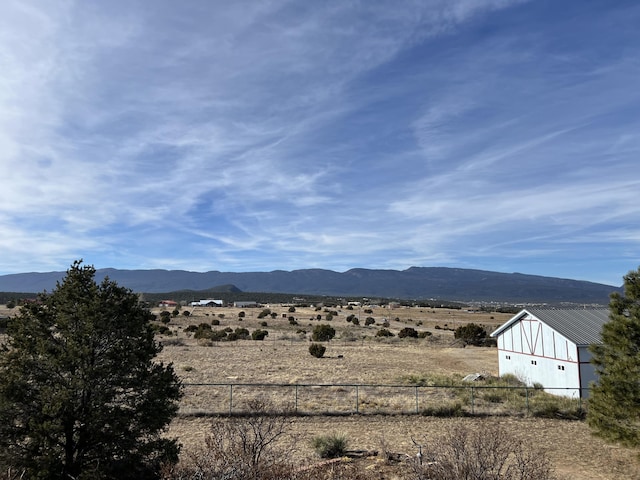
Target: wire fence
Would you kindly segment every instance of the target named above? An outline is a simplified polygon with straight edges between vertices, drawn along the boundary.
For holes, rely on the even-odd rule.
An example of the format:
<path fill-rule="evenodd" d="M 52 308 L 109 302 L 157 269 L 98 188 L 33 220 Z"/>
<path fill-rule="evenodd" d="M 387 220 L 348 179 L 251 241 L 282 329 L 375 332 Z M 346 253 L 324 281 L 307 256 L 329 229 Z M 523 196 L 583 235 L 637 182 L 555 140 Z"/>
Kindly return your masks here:
<path fill-rule="evenodd" d="M 252 400 L 266 398 L 276 411 L 286 411 L 296 415 L 409 414 L 417 414 L 437 416 L 526 415 L 552 417 L 583 418 L 586 404 L 575 388 L 545 389 L 552 390 L 554 395 L 539 388 L 518 386 L 457 385 L 429 385 L 333 384 L 276 384 L 254 383 L 184 383 L 184 395 L 178 412 L 182 415 L 204 416 L 209 415 L 236 415 L 251 414 L 249 407 Z"/>

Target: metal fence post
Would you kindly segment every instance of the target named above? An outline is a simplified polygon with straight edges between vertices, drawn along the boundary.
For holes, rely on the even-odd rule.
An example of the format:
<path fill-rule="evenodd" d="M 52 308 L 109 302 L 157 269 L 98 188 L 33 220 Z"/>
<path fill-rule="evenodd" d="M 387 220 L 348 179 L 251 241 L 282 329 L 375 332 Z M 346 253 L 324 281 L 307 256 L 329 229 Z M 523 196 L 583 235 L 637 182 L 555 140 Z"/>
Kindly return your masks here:
<path fill-rule="evenodd" d="M 471 391 L 471 414 L 473 415 L 475 414 L 474 403 L 474 387 L 472 386 L 470 387 Z"/>

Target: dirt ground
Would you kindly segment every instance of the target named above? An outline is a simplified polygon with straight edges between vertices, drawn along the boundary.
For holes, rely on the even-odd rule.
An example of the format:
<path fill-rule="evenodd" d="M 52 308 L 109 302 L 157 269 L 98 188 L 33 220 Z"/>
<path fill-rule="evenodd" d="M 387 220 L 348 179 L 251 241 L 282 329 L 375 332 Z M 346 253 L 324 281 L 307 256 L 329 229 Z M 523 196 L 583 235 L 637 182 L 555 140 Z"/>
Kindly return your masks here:
<path fill-rule="evenodd" d="M 592 436 L 586 423 L 579 421 L 501 417 L 452 419 L 417 416 L 353 416 L 348 417 L 301 417 L 295 419 L 292 434 L 296 436 L 297 452 L 292 452 L 304 462 L 313 463 L 319 460 L 313 453 L 311 442 L 314 437 L 331 433 L 339 433 L 346 436 L 352 449 L 382 451 L 383 443 L 390 452 L 415 456 L 418 450 L 412 442 L 412 437 L 419 443 L 426 438 L 433 438 L 446 431 L 455 423 L 462 423 L 473 428 L 483 428 L 484 422 L 496 422 L 504 426 L 528 444 L 542 450 L 553 465 L 558 478 L 566 480 L 582 479 L 589 480 L 640 480 L 640 463 L 636 453 L 632 450 L 610 445 Z M 206 418 L 179 418 L 172 424 L 169 435 L 178 437 L 183 444 L 185 454 L 203 444 L 203 440 L 209 429 L 211 420 Z M 365 460 L 366 467 L 380 471 L 385 479 L 401 479 L 403 470 L 402 466 L 385 467 L 380 456 Z"/>

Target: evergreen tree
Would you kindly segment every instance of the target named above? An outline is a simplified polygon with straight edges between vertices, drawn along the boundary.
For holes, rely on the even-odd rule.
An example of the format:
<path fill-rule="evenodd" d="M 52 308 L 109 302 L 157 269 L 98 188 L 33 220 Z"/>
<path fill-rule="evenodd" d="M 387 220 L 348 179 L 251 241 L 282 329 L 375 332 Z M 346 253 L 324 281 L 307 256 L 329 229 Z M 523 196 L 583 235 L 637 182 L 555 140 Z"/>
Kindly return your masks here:
<path fill-rule="evenodd" d="M 95 269 L 77 260 L 51 293 L 40 293 L 38 302 L 25 305 L 7 328 L 8 339 L 0 351 L 0 467 L 23 470 L 26 478 L 45 479 L 102 479 L 155 478 L 161 463 L 177 462 L 178 448 L 176 441 L 161 435 L 177 411 L 182 388 L 172 366 L 152 361 L 162 348 L 154 340 L 149 311 L 139 306 L 137 295 L 106 279 L 99 285 L 94 281 Z"/>
<path fill-rule="evenodd" d="M 640 446 L 640 270 L 628 272 L 624 279 L 624 296 L 616 292 L 611 295 L 609 321 L 603 327 L 601 335 L 602 344 L 591 346 L 592 360 L 599 378 L 598 383 L 592 387 L 587 418 L 588 423 L 595 434 L 609 441 L 632 447 Z"/>

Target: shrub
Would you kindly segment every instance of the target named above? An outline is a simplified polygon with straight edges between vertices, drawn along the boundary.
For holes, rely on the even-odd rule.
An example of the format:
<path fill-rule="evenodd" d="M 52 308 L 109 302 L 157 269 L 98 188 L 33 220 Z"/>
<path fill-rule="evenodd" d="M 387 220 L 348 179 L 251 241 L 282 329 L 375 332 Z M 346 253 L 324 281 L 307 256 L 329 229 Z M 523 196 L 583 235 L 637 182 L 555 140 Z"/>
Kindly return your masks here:
<path fill-rule="evenodd" d="M 526 383 L 524 382 L 519 378 L 516 375 L 508 373 L 510 374 L 505 374 L 500 377 L 500 380 L 506 384 L 508 386 L 522 386 L 522 387 L 526 386 Z"/>
<path fill-rule="evenodd" d="M 229 332 L 225 330 L 212 330 L 210 334 L 209 335 L 209 339 L 213 341 L 218 341 L 225 340 Z"/>
<path fill-rule="evenodd" d="M 215 326 L 219 326 L 220 324 L 220 320 L 216 319 L 214 319 L 211 321 L 211 325 Z"/>
<path fill-rule="evenodd" d="M 266 330 L 257 329 L 253 331 L 251 335 L 252 339 L 258 341 L 262 341 L 268 336 L 269 332 Z"/>
<path fill-rule="evenodd" d="M 236 336 L 240 339 L 249 339 L 250 337 L 250 333 L 248 329 L 244 328 L 236 328 L 234 332 Z"/>
<path fill-rule="evenodd" d="M 398 337 L 401 338 L 409 337 L 410 338 L 418 338 L 418 332 L 413 328 L 409 327 L 405 327 L 398 333 Z"/>
<path fill-rule="evenodd" d="M 356 317 L 355 316 L 352 320 L 352 324 L 355 325 L 359 325 L 359 323 L 360 323 L 358 318 Z"/>
<path fill-rule="evenodd" d="M 240 339 L 240 337 L 234 332 L 230 332 L 232 333 L 227 334 L 225 338 L 223 339 L 226 341 L 236 341 Z"/>
<path fill-rule="evenodd" d="M 318 436 L 313 438 L 312 445 L 317 454 L 322 458 L 337 458 L 343 456 L 347 449 L 348 441 L 346 435 L 333 433 L 333 434 Z"/>
<path fill-rule="evenodd" d="M 551 480 L 556 478 L 550 463 L 542 451 L 534 449 L 503 427 L 491 422 L 484 422 L 481 426 L 475 428 L 461 424 L 455 424 L 443 434 L 426 438 L 422 447 L 422 456 L 407 465 L 416 480 L 436 479 L 441 480 L 458 480 L 464 478 L 480 480 Z"/>
<path fill-rule="evenodd" d="M 162 473 L 162 480 L 201 480 L 205 479 L 252 480 L 299 479 L 306 478 L 295 473 L 288 454 L 292 447 L 293 439 L 290 433 L 292 419 L 285 410 L 276 410 L 274 406 L 267 401 L 260 399 L 249 400 L 246 406 L 253 414 L 249 416 L 232 417 L 228 419 L 218 418 L 214 419 L 202 446 L 174 467 L 168 466 Z"/>
<path fill-rule="evenodd" d="M 188 317 L 190 316 L 190 312 L 187 310 L 186 310 L 182 312 L 183 316 Z"/>
<path fill-rule="evenodd" d="M 312 336 L 313 341 L 328 341 L 335 337 L 336 332 L 334 328 L 329 325 L 325 324 L 322 324 L 315 326 L 313 331 Z"/>
<path fill-rule="evenodd" d="M 485 339 L 487 336 L 487 332 L 485 328 L 480 325 L 473 323 L 468 323 L 470 324 L 463 325 L 459 327 L 454 330 L 454 338 L 463 340 L 467 344 L 479 346 L 483 344 Z"/>
<path fill-rule="evenodd" d="M 372 317 L 367 317 L 365 320 L 365 326 L 367 326 L 375 324 L 375 319 Z"/>
<path fill-rule="evenodd" d="M 211 334 L 212 330 L 210 325 L 205 323 L 201 323 L 196 329 L 194 334 L 194 338 L 198 339 L 203 338 L 207 339 L 211 338 Z"/>
<path fill-rule="evenodd" d="M 228 327 L 223 330 L 213 330 L 209 324 L 205 323 L 201 323 L 196 329 L 194 334 L 194 338 L 214 341 L 229 340 L 236 340 L 236 337 L 227 338 L 227 333 L 231 333 L 233 331 Z M 186 331 L 192 331 L 193 326 L 189 326 Z"/>
<path fill-rule="evenodd" d="M 298 325 L 298 323 L 293 316 L 289 316 L 288 319 L 289 324 L 292 325 Z"/>
<path fill-rule="evenodd" d="M 290 306 L 288 310 L 289 313 L 294 313 L 296 310 L 297 309 L 293 306 Z"/>
<path fill-rule="evenodd" d="M 158 334 L 167 335 L 172 335 L 172 331 L 165 325 L 160 325 L 154 324 L 156 325 L 152 325 L 153 330 Z M 1 329 L 1 324 L 0 327 Z"/>
<path fill-rule="evenodd" d="M 267 327 L 268 325 L 269 324 L 265 321 L 263 321 L 259 324 L 263 327 Z"/>
<path fill-rule="evenodd" d="M 376 337 L 393 337 L 394 335 L 392 332 L 385 328 L 381 328 L 376 334 Z"/>
<path fill-rule="evenodd" d="M 432 334 L 432 333 L 428 331 L 423 331 L 418 334 L 419 339 L 420 338 L 425 338 L 433 335 Z"/>
<path fill-rule="evenodd" d="M 322 358 L 324 355 L 326 351 L 326 347 L 324 345 L 316 343 L 312 343 L 309 348 L 309 353 L 313 356 L 317 358 Z"/>
<path fill-rule="evenodd" d="M 238 318 L 244 318 L 246 315 L 247 314 L 243 311 L 240 311 L 238 314 Z"/>
<path fill-rule="evenodd" d="M 183 339 L 181 338 L 171 338 L 169 339 L 163 339 L 162 341 L 162 345 L 165 346 L 183 346 L 185 343 Z"/>
<path fill-rule="evenodd" d="M 268 308 L 266 308 L 261 311 L 257 318 L 260 319 L 265 318 L 265 317 L 270 315 L 271 314 L 271 310 Z"/>
<path fill-rule="evenodd" d="M 431 406 L 424 408 L 421 412 L 422 416 L 444 417 L 448 418 L 455 417 L 461 417 L 465 415 L 462 404 L 456 401 L 457 402 L 449 402 L 441 403 L 435 406 Z"/>

